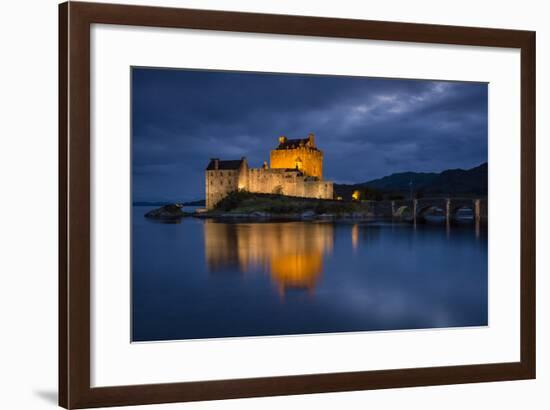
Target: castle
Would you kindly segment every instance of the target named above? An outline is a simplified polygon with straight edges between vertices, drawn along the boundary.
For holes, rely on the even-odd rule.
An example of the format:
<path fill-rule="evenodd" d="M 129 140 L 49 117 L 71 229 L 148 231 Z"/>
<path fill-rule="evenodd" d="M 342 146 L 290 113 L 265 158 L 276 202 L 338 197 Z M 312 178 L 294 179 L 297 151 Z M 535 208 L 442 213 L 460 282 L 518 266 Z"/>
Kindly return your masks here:
<path fill-rule="evenodd" d="M 322 176 L 323 154 L 315 145 L 314 135 L 310 133 L 306 139 L 288 139 L 284 136 L 279 137 L 277 149 L 271 150 L 269 167 L 265 161 L 262 168 L 249 168 L 248 163 L 245 157 L 238 160 L 221 160 L 217 158 L 211 159 L 206 169 L 206 205 L 207 211 L 213 209 L 217 203 L 232 191 L 243 190 L 256 193 L 266 193 L 300 197 L 327 199 L 333 199 L 333 183 L 329 181 L 324 181 Z"/>

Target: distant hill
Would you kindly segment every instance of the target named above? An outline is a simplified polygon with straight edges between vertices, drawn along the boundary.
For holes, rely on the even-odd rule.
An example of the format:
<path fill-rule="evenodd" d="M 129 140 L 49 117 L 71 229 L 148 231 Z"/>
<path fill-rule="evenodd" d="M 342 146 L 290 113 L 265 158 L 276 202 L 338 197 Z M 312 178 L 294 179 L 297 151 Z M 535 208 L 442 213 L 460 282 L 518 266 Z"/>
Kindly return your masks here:
<path fill-rule="evenodd" d="M 484 163 L 474 168 L 468 170 L 456 169 L 443 171 L 432 181 L 424 187 L 420 187 L 426 193 L 443 194 L 447 193 L 460 194 L 471 194 L 487 196 L 488 190 L 488 164 Z"/>
<path fill-rule="evenodd" d="M 365 191 L 367 197 L 379 199 L 384 198 L 397 198 L 402 197 L 406 198 L 410 196 L 411 187 L 414 197 L 431 196 L 487 196 L 488 184 L 488 164 L 484 163 L 469 170 L 457 169 L 446 170 L 440 173 L 423 173 L 409 172 L 397 173 L 378 179 L 352 185 L 334 184 L 335 195 L 349 200 L 354 190 Z"/>
<path fill-rule="evenodd" d="M 404 172 L 402 173 L 397 173 L 377 179 L 363 183 L 357 184 L 356 185 L 366 186 L 375 189 L 386 191 L 409 191 L 411 183 L 414 187 L 427 186 L 440 175 L 436 173 L 426 173 Z"/>
<path fill-rule="evenodd" d="M 178 202 L 179 203 L 178 201 L 173 202 L 165 201 L 137 201 L 133 202 L 134 207 L 135 206 L 164 206 Z M 181 205 L 186 206 L 205 206 L 205 201 L 206 200 L 202 199 L 201 200 L 191 201 L 181 203 Z"/>
<path fill-rule="evenodd" d="M 205 206 L 206 204 L 205 199 L 200 199 L 202 200 L 190 201 L 182 203 L 183 206 Z"/>
<path fill-rule="evenodd" d="M 135 201 L 131 204 L 134 206 L 162 206 L 167 205 L 170 203 L 166 201 Z"/>

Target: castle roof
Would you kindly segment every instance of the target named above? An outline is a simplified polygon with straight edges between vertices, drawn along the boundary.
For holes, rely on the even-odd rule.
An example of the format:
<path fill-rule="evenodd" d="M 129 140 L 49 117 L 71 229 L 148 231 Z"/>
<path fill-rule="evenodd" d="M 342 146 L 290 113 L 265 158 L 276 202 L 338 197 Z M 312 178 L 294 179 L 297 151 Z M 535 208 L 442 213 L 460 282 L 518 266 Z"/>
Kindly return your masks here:
<path fill-rule="evenodd" d="M 293 149 L 303 147 L 307 147 L 316 150 L 317 148 L 315 147 L 314 138 L 313 134 L 309 134 L 307 138 L 293 139 L 289 139 L 284 136 L 279 137 L 279 144 L 276 149 Z"/>
<path fill-rule="evenodd" d="M 211 159 L 206 169 L 207 170 L 235 170 L 239 169 L 239 168 L 245 159 L 243 158 L 244 159 L 234 160 L 227 160 Z M 217 167 L 216 165 L 217 162 Z"/>

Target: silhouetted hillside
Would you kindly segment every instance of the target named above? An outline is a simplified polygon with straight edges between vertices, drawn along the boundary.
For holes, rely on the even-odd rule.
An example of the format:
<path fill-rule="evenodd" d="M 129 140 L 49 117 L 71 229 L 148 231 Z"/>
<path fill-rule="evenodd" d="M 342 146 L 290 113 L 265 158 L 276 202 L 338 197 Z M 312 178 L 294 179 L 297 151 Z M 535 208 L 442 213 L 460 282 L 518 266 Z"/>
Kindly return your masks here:
<path fill-rule="evenodd" d="M 398 173 L 364 183 L 357 184 L 357 185 L 366 186 L 375 189 L 385 191 L 409 191 L 411 183 L 413 187 L 427 186 L 440 175 L 436 173 L 425 173 L 406 172 L 402 173 Z"/>
<path fill-rule="evenodd" d="M 425 193 L 444 194 L 448 193 L 457 194 L 473 194 L 487 196 L 488 188 L 488 164 L 484 163 L 477 167 L 467 170 L 457 169 L 451 170 L 447 170 L 441 173 L 432 181 L 423 188 Z"/>
<path fill-rule="evenodd" d="M 336 196 L 340 196 L 344 199 L 350 199 L 353 192 L 357 190 L 362 193 L 362 198 L 377 199 L 389 199 L 408 198 L 412 190 L 414 197 L 431 196 L 487 196 L 488 182 L 488 164 L 484 163 L 469 170 L 457 169 L 446 170 L 440 173 L 426 173 L 406 172 L 393 174 L 379 179 L 352 185 L 334 184 L 334 191 Z"/>

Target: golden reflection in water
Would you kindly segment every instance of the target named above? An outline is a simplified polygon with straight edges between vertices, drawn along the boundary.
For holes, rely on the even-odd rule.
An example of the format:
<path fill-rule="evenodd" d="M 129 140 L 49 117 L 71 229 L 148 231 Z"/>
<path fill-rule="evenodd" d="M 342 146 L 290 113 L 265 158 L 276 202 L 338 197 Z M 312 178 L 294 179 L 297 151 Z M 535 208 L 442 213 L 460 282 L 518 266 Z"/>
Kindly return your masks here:
<path fill-rule="evenodd" d="M 240 271 L 245 273 L 259 267 L 264 271 L 268 272 L 282 295 L 289 289 L 302 289 L 313 290 L 321 275 L 323 268 L 323 255 L 332 252 L 334 239 L 334 229 L 331 223 L 308 223 L 298 222 L 276 223 L 220 223 L 207 219 L 204 224 L 205 255 L 208 269 L 213 272 L 236 268 Z"/>
<path fill-rule="evenodd" d="M 356 252 L 358 247 L 359 241 L 359 226 L 358 224 L 354 224 L 351 230 L 352 247 L 354 252 Z"/>

